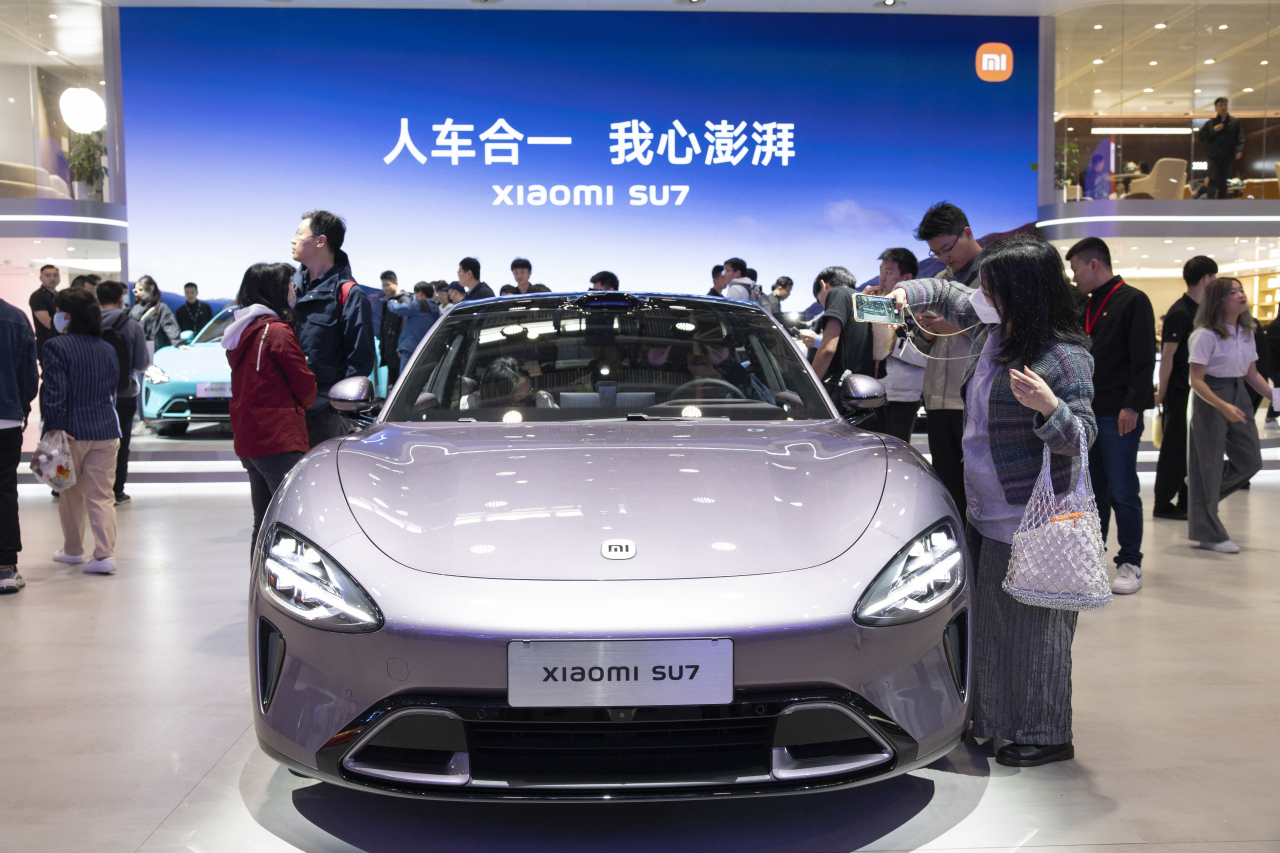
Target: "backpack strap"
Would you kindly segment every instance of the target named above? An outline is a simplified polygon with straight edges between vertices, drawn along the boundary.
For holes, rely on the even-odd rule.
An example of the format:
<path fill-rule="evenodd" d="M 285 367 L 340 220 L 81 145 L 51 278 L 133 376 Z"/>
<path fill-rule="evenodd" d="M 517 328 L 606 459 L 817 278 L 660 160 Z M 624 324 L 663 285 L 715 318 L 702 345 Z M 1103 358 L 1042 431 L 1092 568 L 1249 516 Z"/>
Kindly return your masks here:
<path fill-rule="evenodd" d="M 111 329 L 122 333 L 127 323 L 130 318 L 129 314 L 122 310 L 120 314 L 111 325 Z"/>
<path fill-rule="evenodd" d="M 344 307 L 349 298 L 352 289 L 356 286 L 356 282 L 353 280 L 351 281 L 343 282 L 340 287 L 338 299 L 338 303 L 340 307 Z"/>

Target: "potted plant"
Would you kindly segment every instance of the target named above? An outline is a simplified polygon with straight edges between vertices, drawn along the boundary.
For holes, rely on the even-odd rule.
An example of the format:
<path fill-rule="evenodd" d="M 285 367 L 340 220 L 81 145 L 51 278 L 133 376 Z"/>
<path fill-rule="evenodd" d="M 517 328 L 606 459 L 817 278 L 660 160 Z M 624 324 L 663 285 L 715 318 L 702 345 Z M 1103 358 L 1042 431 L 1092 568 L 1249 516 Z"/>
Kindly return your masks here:
<path fill-rule="evenodd" d="M 107 174 L 107 169 L 103 164 L 106 149 L 103 139 L 103 130 L 87 134 L 73 133 L 68 161 L 74 188 L 74 197 L 79 200 L 88 200 L 101 197 L 101 183 Z"/>
<path fill-rule="evenodd" d="M 1074 142 L 1055 145 L 1055 188 L 1061 189 L 1065 186 L 1077 184 L 1081 160 L 1080 150 L 1078 144 Z"/>

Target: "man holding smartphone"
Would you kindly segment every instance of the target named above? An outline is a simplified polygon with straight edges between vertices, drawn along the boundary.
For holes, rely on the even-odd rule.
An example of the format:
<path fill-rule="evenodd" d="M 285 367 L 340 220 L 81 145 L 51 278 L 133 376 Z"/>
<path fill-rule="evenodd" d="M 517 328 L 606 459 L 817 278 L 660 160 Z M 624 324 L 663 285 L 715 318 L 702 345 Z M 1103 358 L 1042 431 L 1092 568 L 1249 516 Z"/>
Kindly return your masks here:
<path fill-rule="evenodd" d="M 822 342 L 814 356 L 813 367 L 830 392 L 847 369 L 856 374 L 873 375 L 874 365 L 871 328 L 869 324 L 857 322 L 854 315 L 855 277 L 844 267 L 828 267 L 817 275 L 814 285 L 815 297 L 823 307 L 823 313 L 815 323 L 816 328 L 821 329 Z M 831 395 L 838 401 L 840 396 L 837 391 Z"/>
<path fill-rule="evenodd" d="M 960 392 L 972 343 L 969 335 L 933 315 L 926 314 L 917 317 L 920 327 L 912 338 L 915 346 L 930 357 L 924 373 L 923 394 L 932 466 L 951 494 L 963 518 L 967 510 L 964 483 L 962 439 L 964 427 L 964 403 Z M 927 242 L 930 256 L 947 265 L 936 278 L 956 282 L 970 288 L 975 287 L 980 265 L 981 246 L 977 243 L 965 214 L 953 204 L 941 202 L 928 209 L 916 231 L 916 238 Z M 926 332 L 937 337 L 931 340 L 925 336 Z"/>

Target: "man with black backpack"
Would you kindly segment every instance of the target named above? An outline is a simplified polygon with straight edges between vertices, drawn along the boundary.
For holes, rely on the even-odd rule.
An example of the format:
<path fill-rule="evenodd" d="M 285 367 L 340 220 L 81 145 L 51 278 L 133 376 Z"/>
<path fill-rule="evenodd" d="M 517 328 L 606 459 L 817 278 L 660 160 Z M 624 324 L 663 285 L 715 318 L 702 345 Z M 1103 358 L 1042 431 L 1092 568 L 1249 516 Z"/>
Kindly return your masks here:
<path fill-rule="evenodd" d="M 120 367 L 116 399 L 116 409 L 121 435 L 113 487 L 116 506 L 131 501 L 124 489 L 128 473 L 129 451 L 133 419 L 137 409 L 137 399 L 140 389 L 138 376 L 150 366 L 151 361 L 143 328 L 123 307 L 124 284 L 108 279 L 96 285 L 96 295 L 102 310 L 103 339 L 115 348 Z"/>

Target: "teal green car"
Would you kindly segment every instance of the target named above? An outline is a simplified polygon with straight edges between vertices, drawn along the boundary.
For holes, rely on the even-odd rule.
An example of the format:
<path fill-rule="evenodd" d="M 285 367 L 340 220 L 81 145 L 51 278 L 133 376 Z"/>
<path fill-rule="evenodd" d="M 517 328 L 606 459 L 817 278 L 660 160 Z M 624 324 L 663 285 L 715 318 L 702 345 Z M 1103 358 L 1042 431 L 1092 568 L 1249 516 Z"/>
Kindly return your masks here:
<path fill-rule="evenodd" d="M 155 427 L 160 436 L 181 436 L 191 423 L 230 423 L 231 371 L 221 340 L 224 330 L 232 322 L 236 305 L 227 305 L 197 334 L 182 332 L 182 345 L 160 349 L 154 355 L 152 364 L 143 375 L 141 413 L 144 420 Z M 371 378 L 374 382 L 379 397 L 386 397 L 386 367 L 381 367 Z"/>
<path fill-rule="evenodd" d="M 154 425 L 161 436 L 175 436 L 184 434 L 191 423 L 214 422 L 230 422 L 229 408 L 231 399 L 231 371 L 221 340 L 223 332 L 233 319 L 234 306 L 226 306 L 197 334 L 182 332 L 183 345 L 163 348 L 154 353 L 152 365 L 143 373 L 141 415 L 148 423 Z"/>

